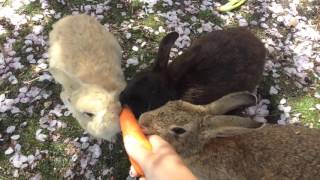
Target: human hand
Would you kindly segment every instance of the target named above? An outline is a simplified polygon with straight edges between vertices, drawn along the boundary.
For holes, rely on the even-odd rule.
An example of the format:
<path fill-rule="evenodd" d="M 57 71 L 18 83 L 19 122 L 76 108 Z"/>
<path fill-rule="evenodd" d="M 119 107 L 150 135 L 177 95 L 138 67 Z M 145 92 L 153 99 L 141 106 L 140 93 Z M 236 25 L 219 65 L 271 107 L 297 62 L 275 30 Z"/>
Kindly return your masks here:
<path fill-rule="evenodd" d="M 145 176 L 139 179 L 144 180 L 145 178 L 148 180 L 154 180 L 173 179 L 177 180 L 181 179 L 186 180 L 193 180 L 197 179 L 186 166 L 178 155 L 169 143 L 168 143 L 159 136 L 155 135 L 148 136 L 149 141 L 152 145 L 152 153 L 146 149 L 136 140 L 133 137 L 127 136 L 124 139 L 124 144 L 127 152 L 129 156 L 139 163 L 144 172 Z M 136 178 L 137 174 L 131 165 L 130 175 Z"/>

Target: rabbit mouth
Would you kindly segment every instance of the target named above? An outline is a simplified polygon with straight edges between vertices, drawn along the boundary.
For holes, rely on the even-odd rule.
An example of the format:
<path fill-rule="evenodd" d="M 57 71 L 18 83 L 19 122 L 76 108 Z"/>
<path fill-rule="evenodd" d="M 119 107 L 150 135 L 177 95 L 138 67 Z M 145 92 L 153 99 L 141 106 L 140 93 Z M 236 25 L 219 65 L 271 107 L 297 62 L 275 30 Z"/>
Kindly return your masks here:
<path fill-rule="evenodd" d="M 142 131 L 145 135 L 152 135 L 156 134 L 157 130 L 156 132 L 156 129 L 150 127 L 146 127 L 142 125 L 140 126 Z"/>

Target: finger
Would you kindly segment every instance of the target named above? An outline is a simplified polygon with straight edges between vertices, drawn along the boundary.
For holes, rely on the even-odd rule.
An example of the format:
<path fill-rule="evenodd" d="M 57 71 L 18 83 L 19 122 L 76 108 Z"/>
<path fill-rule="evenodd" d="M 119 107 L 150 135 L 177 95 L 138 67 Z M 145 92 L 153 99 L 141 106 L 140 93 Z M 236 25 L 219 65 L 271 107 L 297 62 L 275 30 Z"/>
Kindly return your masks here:
<path fill-rule="evenodd" d="M 171 145 L 159 136 L 157 135 L 152 135 L 150 136 L 149 137 L 149 141 L 152 145 L 153 152 L 154 151 L 156 151 L 160 149 L 165 149 L 169 151 L 174 151 L 174 150 Z"/>
<path fill-rule="evenodd" d="M 139 180 L 146 180 L 146 178 L 144 177 L 140 177 Z"/>
<path fill-rule="evenodd" d="M 132 177 L 138 177 L 138 174 L 132 165 L 130 167 L 129 175 Z"/>
<path fill-rule="evenodd" d="M 148 157 L 150 156 L 151 152 L 148 150 L 139 142 L 134 138 L 130 136 L 126 136 L 124 139 L 124 144 L 126 151 L 128 154 L 130 156 L 140 164 L 144 162 L 147 158 Z"/>

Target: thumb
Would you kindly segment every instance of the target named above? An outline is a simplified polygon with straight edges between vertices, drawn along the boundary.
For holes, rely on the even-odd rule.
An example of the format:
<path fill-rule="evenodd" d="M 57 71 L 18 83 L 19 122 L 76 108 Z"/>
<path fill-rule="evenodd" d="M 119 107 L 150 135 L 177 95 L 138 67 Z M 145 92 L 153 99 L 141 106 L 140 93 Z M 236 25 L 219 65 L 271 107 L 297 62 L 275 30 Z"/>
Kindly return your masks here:
<path fill-rule="evenodd" d="M 125 138 L 124 136 L 124 144 L 127 154 L 141 165 L 143 166 L 143 164 L 147 158 L 148 157 L 151 155 L 151 152 L 147 149 L 139 142 L 133 137 L 129 135 L 128 134 Z"/>

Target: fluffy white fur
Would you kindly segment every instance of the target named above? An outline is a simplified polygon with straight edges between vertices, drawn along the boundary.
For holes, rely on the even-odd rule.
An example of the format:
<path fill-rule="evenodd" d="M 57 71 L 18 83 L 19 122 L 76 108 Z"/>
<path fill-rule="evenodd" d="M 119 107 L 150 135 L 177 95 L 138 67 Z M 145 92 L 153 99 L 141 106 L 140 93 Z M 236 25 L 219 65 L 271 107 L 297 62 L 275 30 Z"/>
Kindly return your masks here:
<path fill-rule="evenodd" d="M 104 27 L 92 17 L 85 15 L 76 15 L 72 16 L 66 16 L 53 25 L 53 29 L 50 33 L 49 40 L 50 45 L 49 52 L 50 59 L 49 62 L 49 70 L 57 82 L 61 84 L 63 88 L 61 95 L 62 100 L 83 128 L 93 136 L 109 140 L 119 131 L 119 115 L 121 108 L 119 97 L 120 92 L 124 89 L 125 85 L 124 77 L 121 68 L 121 62 L 122 50 L 118 42 L 110 32 L 106 31 Z"/>

